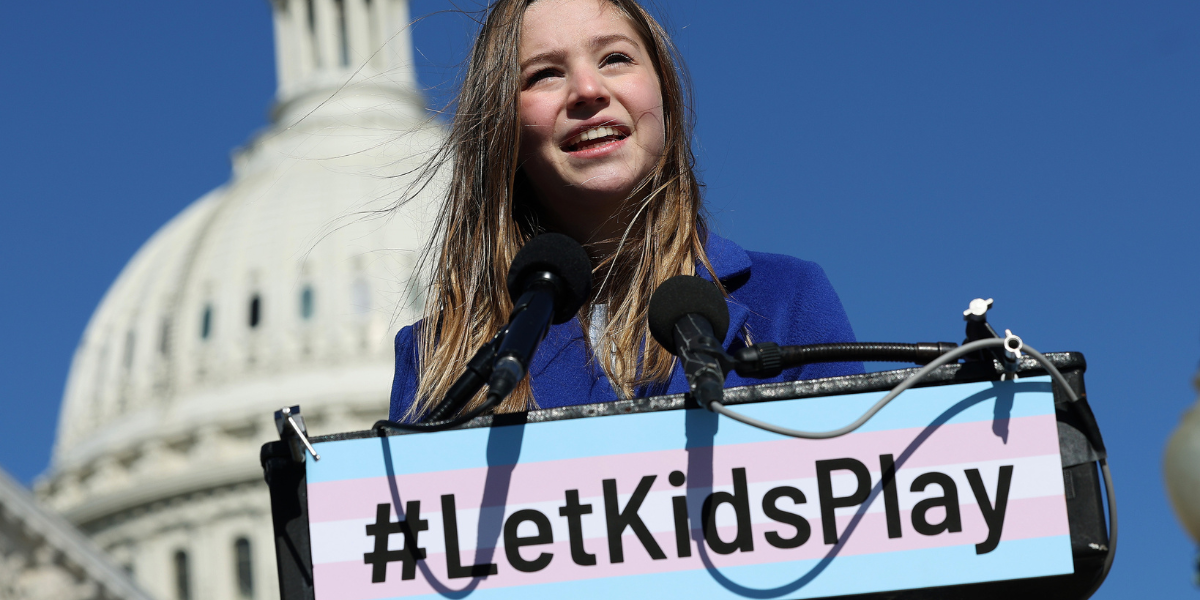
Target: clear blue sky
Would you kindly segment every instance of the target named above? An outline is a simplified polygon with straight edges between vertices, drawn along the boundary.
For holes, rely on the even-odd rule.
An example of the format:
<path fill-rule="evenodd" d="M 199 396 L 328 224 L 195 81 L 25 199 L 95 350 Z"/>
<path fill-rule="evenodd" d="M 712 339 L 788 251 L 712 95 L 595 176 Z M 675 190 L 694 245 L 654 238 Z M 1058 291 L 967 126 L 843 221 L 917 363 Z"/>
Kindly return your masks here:
<path fill-rule="evenodd" d="M 1120 502 L 1122 534 L 1115 572 L 1098 598 L 1190 598 L 1191 544 L 1177 527 L 1164 495 L 1159 466 L 1165 438 L 1197 395 L 1190 384 L 1200 353 L 1200 36 L 1200 5 L 1195 2 L 943 2 L 901 3 L 675 0 L 659 2 L 693 71 L 698 101 L 698 154 L 718 230 L 750 248 L 796 255 L 822 263 L 840 293 L 860 339 L 884 341 L 961 340 L 965 303 L 977 296 L 996 298 L 993 323 L 1012 329 L 1042 351 L 1077 350 L 1088 356 L 1088 391 L 1110 449 Z M 70 357 L 93 309 L 127 260 L 154 231 L 190 202 L 229 177 L 228 153 L 264 125 L 275 82 L 267 0 L 129 1 L 114 3 L 10 2 L 0 23 L 0 132 L 0 357 L 1 465 L 27 483 L 47 466 Z M 467 39 L 467 18 L 443 15 L 416 27 L 423 84 L 442 100 Z M 414 15 L 445 8 L 446 0 L 414 0 Z"/>

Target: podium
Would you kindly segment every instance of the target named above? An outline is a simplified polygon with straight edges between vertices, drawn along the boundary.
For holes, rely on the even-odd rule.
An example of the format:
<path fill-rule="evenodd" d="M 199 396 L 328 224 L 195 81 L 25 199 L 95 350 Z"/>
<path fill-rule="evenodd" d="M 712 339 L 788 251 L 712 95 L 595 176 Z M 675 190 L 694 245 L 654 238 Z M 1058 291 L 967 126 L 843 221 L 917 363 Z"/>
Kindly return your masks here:
<path fill-rule="evenodd" d="M 813 598 L 918 599 L 1041 597 L 1083 598 L 1101 575 L 1109 549 L 1097 462 L 1103 455 L 1063 393 L 1035 361 L 1023 359 L 1014 378 L 995 362 L 945 365 L 891 403 L 853 434 L 826 440 L 795 439 L 764 432 L 704 410 L 683 394 L 481 417 L 456 430 L 403 434 L 372 430 L 312 437 L 320 462 L 305 454 L 296 436 L 281 428 L 284 439 L 263 445 L 261 458 L 271 497 L 281 595 L 286 600 L 347 600 L 418 597 L 477 598 Z M 851 376 L 729 388 L 723 404 L 756 418 L 807 429 L 833 428 L 849 422 L 916 369 L 904 369 Z M 1086 362 L 1079 353 L 1046 354 L 1081 397 Z"/>

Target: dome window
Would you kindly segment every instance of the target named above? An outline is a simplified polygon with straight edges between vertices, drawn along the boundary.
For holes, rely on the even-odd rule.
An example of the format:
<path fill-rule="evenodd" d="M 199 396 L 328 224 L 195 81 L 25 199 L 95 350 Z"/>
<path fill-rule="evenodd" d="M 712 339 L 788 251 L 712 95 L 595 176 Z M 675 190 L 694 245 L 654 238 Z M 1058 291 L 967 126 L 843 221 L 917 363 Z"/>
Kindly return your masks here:
<path fill-rule="evenodd" d="M 255 294 L 251 299 L 249 307 L 249 326 L 252 328 L 257 328 L 261 321 L 261 295 Z"/>
<path fill-rule="evenodd" d="M 169 356 L 170 350 L 171 322 L 169 318 L 163 318 L 160 331 L 159 348 L 159 353 L 163 356 Z"/>
<path fill-rule="evenodd" d="M 306 0 L 306 8 L 309 43 L 312 50 L 314 64 L 319 67 L 321 66 L 321 57 L 319 41 L 317 34 L 316 19 L 316 13 L 314 4 L 314 0 Z"/>
<path fill-rule="evenodd" d="M 176 596 L 177 600 L 191 600 L 190 572 L 189 571 L 189 558 L 187 552 L 183 550 L 177 550 L 174 555 L 175 580 L 176 588 Z"/>
<path fill-rule="evenodd" d="M 335 0 L 335 4 L 338 22 L 339 62 L 342 67 L 349 67 L 349 45 L 346 15 L 345 0 Z"/>
<path fill-rule="evenodd" d="M 201 339 L 208 340 L 212 333 L 212 316 L 213 310 L 211 305 L 206 305 L 203 312 L 200 333 Z"/>
<path fill-rule="evenodd" d="M 134 361 L 136 336 L 133 330 L 129 330 L 126 335 L 123 360 L 123 365 L 126 371 L 131 369 Z"/>
<path fill-rule="evenodd" d="M 378 48 L 380 44 L 377 41 L 377 33 L 375 27 L 370 27 L 367 32 L 368 46 L 370 48 Z M 365 0 L 366 9 L 368 13 L 372 13 L 374 9 L 372 5 L 374 0 Z M 376 57 L 372 55 L 371 59 L 375 59 Z"/>
<path fill-rule="evenodd" d="M 314 311 L 314 295 L 312 287 L 309 285 L 305 285 L 301 292 L 300 299 L 300 312 L 302 319 L 309 320 L 312 318 Z"/>
<path fill-rule="evenodd" d="M 253 590 L 253 575 L 251 545 L 249 539 L 242 537 L 236 540 L 235 545 L 235 566 L 237 581 L 237 587 L 240 598 L 244 600 L 250 600 L 254 597 Z"/>

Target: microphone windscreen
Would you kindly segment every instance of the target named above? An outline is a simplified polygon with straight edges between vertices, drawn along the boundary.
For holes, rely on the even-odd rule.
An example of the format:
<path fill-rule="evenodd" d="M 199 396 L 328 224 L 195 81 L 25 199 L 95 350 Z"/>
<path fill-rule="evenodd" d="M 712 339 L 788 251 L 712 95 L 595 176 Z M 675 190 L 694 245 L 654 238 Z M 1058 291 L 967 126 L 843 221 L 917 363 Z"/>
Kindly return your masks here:
<path fill-rule="evenodd" d="M 724 341 L 729 325 L 729 313 L 725 298 L 715 284 L 697 276 L 679 275 L 671 278 L 661 284 L 651 297 L 648 309 L 648 323 L 651 334 L 657 342 L 673 354 L 676 350 L 674 339 L 674 328 L 676 323 L 687 314 L 697 314 L 702 316 L 709 322 L 719 343 Z"/>
<path fill-rule="evenodd" d="M 559 277 L 563 284 L 563 297 L 556 298 L 554 323 L 559 324 L 570 320 L 580 309 L 590 295 L 592 282 L 592 264 L 586 252 L 580 244 L 570 237 L 559 233 L 543 233 L 533 238 L 523 246 L 514 258 L 505 284 L 514 303 L 524 291 L 525 279 L 536 272 L 547 271 Z"/>

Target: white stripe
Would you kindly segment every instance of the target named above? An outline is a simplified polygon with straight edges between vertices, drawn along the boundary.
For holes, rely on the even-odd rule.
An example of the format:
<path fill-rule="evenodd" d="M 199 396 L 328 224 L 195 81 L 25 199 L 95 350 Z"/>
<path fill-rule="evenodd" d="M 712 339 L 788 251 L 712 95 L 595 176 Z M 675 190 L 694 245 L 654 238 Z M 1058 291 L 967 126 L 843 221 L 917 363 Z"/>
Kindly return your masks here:
<path fill-rule="evenodd" d="M 960 506 L 975 506 L 976 499 L 965 474 L 966 469 L 979 469 L 991 502 L 995 502 L 1000 465 L 1012 465 L 1014 472 L 1008 501 L 1049 496 L 1062 496 L 1064 492 L 1060 457 L 1056 454 L 1039 456 L 898 469 L 897 490 L 901 510 L 908 510 L 923 498 L 943 495 L 940 486 L 931 485 L 922 493 L 910 492 L 912 482 L 923 473 L 935 471 L 947 474 L 956 482 Z M 310 525 L 313 564 L 363 560 L 363 554 L 374 550 L 374 538 L 366 535 L 365 527 L 375 521 L 371 518 L 323 522 Z M 817 480 L 813 478 L 750 483 L 748 487 L 752 523 L 773 522 L 763 514 L 761 502 L 766 492 L 776 487 L 790 486 L 802 490 L 807 502 L 796 506 L 784 498 L 778 502 L 780 508 L 802 515 L 816 528 L 820 515 Z M 535 509 L 548 517 L 555 541 L 568 540 L 568 522 L 559 512 L 563 499 L 487 508 L 489 529 L 482 532 L 488 541 L 485 545 L 503 547 L 501 521 L 494 516 L 502 510 L 505 519 L 518 510 Z M 680 490 L 663 490 L 648 494 L 638 514 L 652 532 L 671 532 L 674 528 L 671 496 L 681 495 Z M 457 510 L 460 546 L 464 563 L 472 559 L 479 535 L 479 508 Z M 582 504 L 591 504 L 593 512 L 581 518 L 585 541 L 607 537 L 603 496 L 595 495 L 579 499 Z M 428 528 L 419 534 L 419 544 L 430 554 L 445 553 L 441 510 L 421 513 L 421 518 L 428 521 Z M 854 491 L 855 476 L 840 471 L 832 479 L 835 496 L 846 496 Z M 725 505 L 717 511 L 717 526 L 735 525 L 733 509 Z M 867 509 L 868 514 L 885 511 L 882 495 Z M 589 552 L 604 554 L 608 548 L 602 543 L 585 543 Z M 391 535 L 388 549 L 403 548 L 402 535 Z M 521 536 L 532 534 L 534 524 L 524 522 L 518 532 Z M 855 514 L 857 506 L 836 510 L 838 516 Z M 618 505 L 624 508 L 631 495 L 621 493 Z M 880 471 L 872 470 L 872 486 L 879 483 Z M 732 485 L 715 487 L 719 491 L 732 492 Z M 700 506 L 689 506 L 693 517 L 699 514 Z"/>

